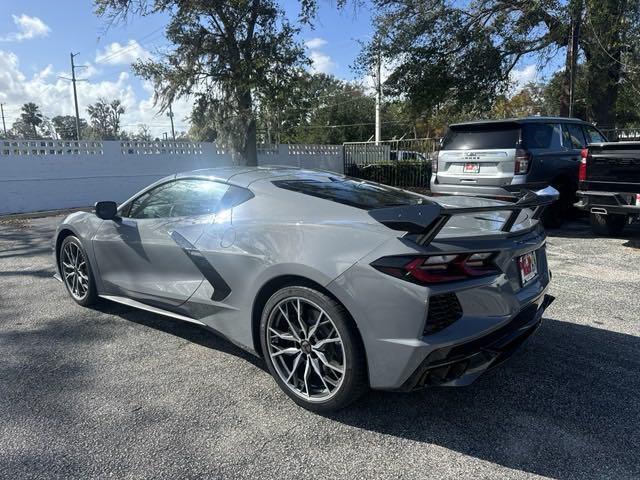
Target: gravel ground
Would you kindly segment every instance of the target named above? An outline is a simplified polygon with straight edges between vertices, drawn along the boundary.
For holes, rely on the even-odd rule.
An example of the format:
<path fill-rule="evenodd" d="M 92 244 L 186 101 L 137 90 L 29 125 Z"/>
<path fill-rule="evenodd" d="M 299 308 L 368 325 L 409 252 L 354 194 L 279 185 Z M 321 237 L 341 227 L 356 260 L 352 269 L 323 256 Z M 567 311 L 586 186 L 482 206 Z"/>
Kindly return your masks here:
<path fill-rule="evenodd" d="M 33 478 L 323 478 L 640 478 L 640 228 L 630 229 L 625 238 L 593 239 L 584 220 L 550 233 L 548 252 L 554 277 L 551 291 L 557 298 L 538 333 L 506 364 L 466 389 L 434 389 L 412 394 L 371 393 L 354 406 L 331 416 L 321 416 L 299 409 L 279 390 L 261 362 L 204 329 L 106 302 L 96 310 L 78 307 L 67 296 L 61 284 L 51 278 L 50 237 L 61 217 L 0 221 L 0 478 L 14 479 Z"/>

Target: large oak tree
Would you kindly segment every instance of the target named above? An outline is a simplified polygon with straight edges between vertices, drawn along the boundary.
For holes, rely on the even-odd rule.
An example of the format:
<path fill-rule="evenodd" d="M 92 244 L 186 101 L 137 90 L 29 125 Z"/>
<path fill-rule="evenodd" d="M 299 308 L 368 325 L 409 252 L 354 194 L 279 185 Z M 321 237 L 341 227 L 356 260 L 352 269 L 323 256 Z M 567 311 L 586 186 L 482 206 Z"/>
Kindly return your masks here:
<path fill-rule="evenodd" d="M 151 60 L 142 60 L 134 64 L 134 70 L 143 77 L 154 82 L 157 100 L 163 110 L 178 97 L 191 96 L 195 99 L 194 116 L 211 120 L 216 126 L 215 134 L 217 141 L 229 146 L 237 163 L 257 165 L 256 136 L 256 100 L 264 91 L 286 90 L 291 80 L 306 63 L 303 47 L 294 39 L 298 29 L 286 19 L 279 5 L 272 0 L 95 0 L 97 13 L 115 22 L 133 15 L 167 14 L 169 18 L 165 33 L 171 45 L 168 51 Z M 300 21 L 309 21 L 315 15 L 315 0 L 302 0 Z"/>
<path fill-rule="evenodd" d="M 375 19 L 376 35 L 361 56 L 361 65 L 370 68 L 379 52 L 391 64 L 392 72 L 385 85 L 387 92 L 406 97 L 418 114 L 431 114 L 442 105 L 454 103 L 471 116 L 476 112 L 486 112 L 496 99 L 507 92 L 511 83 L 510 75 L 523 59 L 536 60 L 540 69 L 559 55 L 564 55 L 565 72 L 561 77 L 561 86 L 557 100 L 560 114 L 568 114 L 571 73 L 574 60 L 583 63 L 589 92 L 589 104 L 585 109 L 590 118 L 602 124 L 613 125 L 616 120 L 615 108 L 620 86 L 640 65 L 634 60 L 639 48 L 638 41 L 640 2 L 626 0 L 472 0 L 374 0 L 379 10 Z M 571 55 L 571 46 L 577 54 Z"/>

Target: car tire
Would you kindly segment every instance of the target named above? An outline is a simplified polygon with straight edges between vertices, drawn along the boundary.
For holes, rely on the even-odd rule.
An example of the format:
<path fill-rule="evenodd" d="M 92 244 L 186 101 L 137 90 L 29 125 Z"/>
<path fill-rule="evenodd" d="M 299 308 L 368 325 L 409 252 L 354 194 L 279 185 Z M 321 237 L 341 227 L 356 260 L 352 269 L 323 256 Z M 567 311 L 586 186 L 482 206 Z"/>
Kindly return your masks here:
<path fill-rule="evenodd" d="M 77 237 L 70 235 L 65 238 L 61 244 L 58 254 L 59 270 L 62 280 L 69 294 L 74 301 L 80 305 L 87 307 L 95 304 L 98 300 L 97 292 L 94 278 L 88 257 L 80 241 Z"/>
<path fill-rule="evenodd" d="M 299 405 L 306 409 L 317 412 L 331 412 L 345 407 L 360 397 L 369 387 L 364 348 L 354 323 L 345 308 L 338 302 L 321 292 L 304 286 L 287 286 L 274 293 L 264 306 L 260 326 L 261 346 L 269 371 L 283 391 Z M 303 312 L 298 318 L 297 311 Z"/>
<path fill-rule="evenodd" d="M 606 215 L 594 213 L 590 213 L 590 222 L 593 233 L 603 236 L 613 236 L 621 234 L 627 222 L 627 216 L 618 214 L 608 214 Z"/>

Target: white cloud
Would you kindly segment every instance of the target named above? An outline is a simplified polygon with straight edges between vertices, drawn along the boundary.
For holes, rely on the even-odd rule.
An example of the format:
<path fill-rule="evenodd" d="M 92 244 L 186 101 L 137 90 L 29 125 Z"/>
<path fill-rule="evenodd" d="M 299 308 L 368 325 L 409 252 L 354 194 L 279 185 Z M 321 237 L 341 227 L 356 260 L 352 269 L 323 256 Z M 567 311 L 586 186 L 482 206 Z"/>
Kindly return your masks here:
<path fill-rule="evenodd" d="M 19 41 L 31 39 L 39 37 L 46 37 L 51 30 L 39 17 L 32 17 L 25 14 L 19 15 L 21 16 L 12 15 L 13 21 L 17 28 L 17 31 L 9 33 L 0 37 L 0 41 L 7 42 Z"/>
<path fill-rule="evenodd" d="M 309 55 L 312 62 L 311 68 L 312 72 L 317 73 L 330 73 L 336 65 L 332 60 L 330 56 L 322 52 L 318 51 L 312 50 Z"/>
<path fill-rule="evenodd" d="M 145 49 L 135 40 L 131 39 L 124 45 L 118 42 L 114 42 L 107 46 L 102 52 L 98 51 L 95 58 L 95 62 L 99 64 L 116 65 L 129 65 L 138 60 L 144 60 L 152 57 L 151 53 Z"/>
<path fill-rule="evenodd" d="M 27 102 L 33 102 L 40 106 L 41 112 L 49 118 L 59 115 L 74 115 L 74 107 L 71 83 L 57 76 L 59 74 L 67 76 L 67 72 L 55 72 L 51 64 L 29 77 L 21 70 L 18 57 L 14 53 L 0 50 L 0 102 L 4 103 L 8 129 L 19 116 L 21 105 Z M 109 100 L 120 99 L 126 110 L 122 118 L 123 129 L 135 133 L 141 123 L 149 126 L 154 136 L 161 137 L 163 132 L 170 134 L 170 120 L 165 114 L 157 115 L 158 108 L 153 105 L 153 86 L 146 81 L 143 85 L 143 94 L 137 93 L 133 86 L 134 79 L 127 72 L 121 71 L 115 80 L 88 80 L 77 85 L 79 107 L 81 116 L 88 120 L 87 106 L 102 98 Z M 182 99 L 175 102 L 173 107 L 176 132 L 188 130 L 188 123 L 186 119 L 190 114 L 193 103 L 191 99 Z M 82 76 L 87 77 L 86 72 L 91 69 L 85 69 Z"/>
<path fill-rule="evenodd" d="M 328 43 L 325 39 L 319 37 L 315 37 L 305 42 L 305 45 L 307 48 L 312 50 L 319 49 L 324 46 Z"/>
<path fill-rule="evenodd" d="M 314 73 L 330 73 L 334 69 L 336 65 L 329 55 L 321 51 L 322 47 L 326 46 L 328 42 L 324 38 L 316 37 L 305 42 L 305 46 L 309 51 L 309 57 L 312 63 L 311 70 Z"/>
<path fill-rule="evenodd" d="M 510 76 L 511 83 L 513 84 L 512 89 L 513 94 L 517 93 L 523 89 L 528 83 L 536 81 L 538 78 L 538 70 L 535 64 L 530 64 L 521 69 L 515 69 L 511 71 Z"/>

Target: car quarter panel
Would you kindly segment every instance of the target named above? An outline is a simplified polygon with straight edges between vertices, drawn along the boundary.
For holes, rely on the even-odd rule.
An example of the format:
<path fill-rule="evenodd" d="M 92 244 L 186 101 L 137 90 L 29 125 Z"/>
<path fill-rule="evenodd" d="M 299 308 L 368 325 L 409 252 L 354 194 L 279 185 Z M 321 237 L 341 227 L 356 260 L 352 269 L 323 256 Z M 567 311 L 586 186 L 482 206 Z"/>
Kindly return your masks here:
<path fill-rule="evenodd" d="M 469 341 L 501 327 L 525 307 L 543 294 L 549 282 L 544 244 L 544 236 L 539 229 L 531 232 L 503 239 L 455 239 L 433 243 L 425 248 L 394 238 L 374 250 L 328 285 L 328 289 L 337 296 L 350 312 L 358 326 L 365 345 L 371 386 L 380 389 L 398 389 L 434 349 Z M 495 262 L 502 273 L 481 278 L 425 287 L 392 277 L 372 268 L 370 263 L 384 256 L 477 252 L 498 251 Z M 463 315 L 458 321 L 438 333 L 426 336 L 422 334 L 427 317 L 430 297 L 448 292 L 455 292 L 462 307 Z M 539 276 L 524 288 L 520 287 L 516 257 L 532 251 L 538 251 Z"/>
<path fill-rule="evenodd" d="M 301 201 L 302 194 L 267 186 L 262 187 L 257 183 L 251 188 L 257 196 L 234 209 L 224 224 L 219 222 L 207 228 L 198 244 L 198 248 L 229 286 L 231 293 L 220 302 L 212 299 L 213 288 L 205 281 L 184 306 L 201 321 L 247 349 L 254 350 L 254 343 L 251 316 L 255 298 L 262 287 L 275 278 L 286 276 L 298 276 L 325 286 L 373 249 L 388 240 L 394 233 L 373 220 L 365 211 L 306 195 Z"/>

